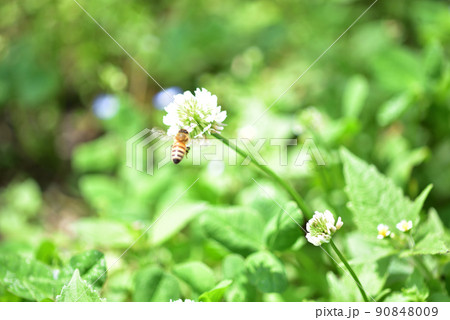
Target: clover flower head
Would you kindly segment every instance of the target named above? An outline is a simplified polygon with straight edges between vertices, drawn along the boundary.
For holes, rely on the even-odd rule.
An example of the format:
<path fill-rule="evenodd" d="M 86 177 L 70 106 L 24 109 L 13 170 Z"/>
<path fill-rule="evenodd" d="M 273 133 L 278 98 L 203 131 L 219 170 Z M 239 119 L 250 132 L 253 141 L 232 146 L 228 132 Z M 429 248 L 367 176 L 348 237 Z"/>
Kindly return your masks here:
<path fill-rule="evenodd" d="M 309 242 L 316 246 L 319 246 L 324 243 L 329 243 L 333 234 L 342 227 L 343 223 L 341 217 L 339 217 L 337 222 L 335 225 L 335 219 L 333 215 L 330 211 L 327 210 L 323 213 L 316 211 L 312 219 L 309 220 L 306 226 L 307 232 L 306 237 Z"/>
<path fill-rule="evenodd" d="M 175 95 L 172 102 L 164 108 L 167 113 L 163 119 L 163 124 L 170 126 L 167 133 L 170 137 L 176 135 L 180 129 L 186 129 L 193 138 L 202 138 L 205 134 L 220 133 L 224 126 L 223 122 L 227 116 L 226 111 L 221 111 L 221 107 L 217 103 L 217 96 L 212 94 L 204 88 L 201 89 L 197 88 L 193 95 L 190 91 L 186 91 L 182 94 Z"/>
<path fill-rule="evenodd" d="M 403 220 L 398 223 L 397 222 L 396 228 L 402 232 L 406 232 L 412 229 L 413 225 L 411 220 L 409 221 Z"/>
<path fill-rule="evenodd" d="M 379 239 L 383 239 L 387 237 L 391 234 L 391 231 L 389 231 L 389 227 L 388 226 L 383 224 L 379 224 L 377 227 L 378 233 L 377 238 Z"/>

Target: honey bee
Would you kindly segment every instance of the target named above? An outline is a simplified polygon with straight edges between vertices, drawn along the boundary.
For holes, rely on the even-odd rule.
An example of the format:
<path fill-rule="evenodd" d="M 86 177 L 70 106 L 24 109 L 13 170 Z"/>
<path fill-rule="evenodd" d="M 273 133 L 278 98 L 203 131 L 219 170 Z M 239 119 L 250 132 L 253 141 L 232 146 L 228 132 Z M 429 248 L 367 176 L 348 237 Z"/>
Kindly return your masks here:
<path fill-rule="evenodd" d="M 190 139 L 188 131 L 184 129 L 180 129 L 176 135 L 174 137 L 174 142 L 172 146 L 171 158 L 174 164 L 176 164 L 180 163 L 184 156 L 187 155 L 190 149 L 191 148 L 186 145 L 188 144 Z"/>

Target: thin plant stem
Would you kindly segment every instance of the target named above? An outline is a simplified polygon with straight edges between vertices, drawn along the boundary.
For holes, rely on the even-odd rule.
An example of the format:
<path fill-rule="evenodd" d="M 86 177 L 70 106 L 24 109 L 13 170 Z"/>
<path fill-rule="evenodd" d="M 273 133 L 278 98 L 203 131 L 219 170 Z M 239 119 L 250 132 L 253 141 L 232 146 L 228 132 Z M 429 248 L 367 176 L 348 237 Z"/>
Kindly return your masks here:
<path fill-rule="evenodd" d="M 312 211 L 299 194 L 295 190 L 293 187 L 281 178 L 267 166 L 264 166 L 258 163 L 258 161 L 252 156 L 254 155 L 249 154 L 237 146 L 235 143 L 231 142 L 226 138 L 217 133 L 211 134 L 216 138 L 220 140 L 226 145 L 241 155 L 242 157 L 246 158 L 248 157 L 252 163 L 269 176 L 279 184 L 283 188 L 290 194 L 304 214 L 308 218 L 312 218 Z M 336 246 L 332 240 L 330 240 L 331 246 L 350 273 L 352 277 L 356 283 L 363 297 L 364 301 L 369 302 L 368 298 L 363 288 L 361 283 L 353 270 L 345 258 Z"/>
<path fill-rule="evenodd" d="M 312 211 L 302 198 L 291 185 L 281 178 L 273 171 L 267 166 L 262 165 L 250 154 L 238 147 L 235 143 L 231 142 L 226 138 L 217 133 L 211 134 L 216 138 L 220 140 L 226 145 L 238 153 L 245 158 L 248 157 L 253 164 L 269 176 L 290 194 L 304 214 L 307 219 L 312 218 Z"/>
<path fill-rule="evenodd" d="M 434 277 L 432 273 L 425 264 L 423 260 L 420 257 L 414 256 L 413 259 L 416 264 L 423 270 L 423 272 L 427 278 L 431 281 L 435 278 Z"/>
<path fill-rule="evenodd" d="M 330 244 L 333 249 L 345 266 L 356 283 L 361 294 L 365 302 L 369 302 L 369 300 L 365 291 L 362 285 L 357 276 L 342 253 L 340 251 L 335 244 L 331 238 L 330 243 Z"/>

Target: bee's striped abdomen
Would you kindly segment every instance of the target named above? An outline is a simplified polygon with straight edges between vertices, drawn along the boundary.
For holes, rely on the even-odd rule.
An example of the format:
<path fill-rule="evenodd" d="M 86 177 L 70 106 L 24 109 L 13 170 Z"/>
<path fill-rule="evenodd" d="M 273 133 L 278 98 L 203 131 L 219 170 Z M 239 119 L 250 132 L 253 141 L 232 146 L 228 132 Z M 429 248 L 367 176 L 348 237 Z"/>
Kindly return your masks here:
<path fill-rule="evenodd" d="M 182 143 L 177 141 L 173 143 L 172 150 L 172 155 L 171 153 L 172 161 L 176 164 L 178 164 L 183 158 L 186 152 L 186 145 Z"/>

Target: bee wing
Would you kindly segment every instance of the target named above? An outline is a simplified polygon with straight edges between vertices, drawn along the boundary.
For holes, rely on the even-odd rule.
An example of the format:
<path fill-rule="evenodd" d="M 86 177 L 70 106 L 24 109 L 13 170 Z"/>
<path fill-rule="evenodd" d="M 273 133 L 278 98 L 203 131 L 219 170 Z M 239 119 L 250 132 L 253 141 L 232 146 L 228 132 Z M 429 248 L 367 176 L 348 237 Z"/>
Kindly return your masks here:
<path fill-rule="evenodd" d="M 189 144 L 192 146 L 210 146 L 214 144 L 210 141 L 213 139 L 208 139 L 204 137 L 200 138 L 191 138 Z"/>
<path fill-rule="evenodd" d="M 166 131 L 163 130 L 159 128 L 153 128 L 150 130 L 151 134 L 152 135 L 153 135 L 164 141 L 166 141 L 173 140 L 173 136 L 171 136 L 167 135 Z"/>

